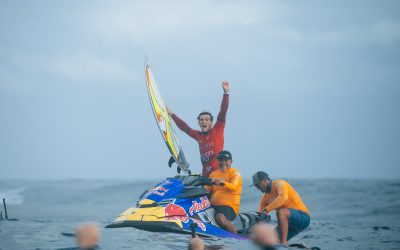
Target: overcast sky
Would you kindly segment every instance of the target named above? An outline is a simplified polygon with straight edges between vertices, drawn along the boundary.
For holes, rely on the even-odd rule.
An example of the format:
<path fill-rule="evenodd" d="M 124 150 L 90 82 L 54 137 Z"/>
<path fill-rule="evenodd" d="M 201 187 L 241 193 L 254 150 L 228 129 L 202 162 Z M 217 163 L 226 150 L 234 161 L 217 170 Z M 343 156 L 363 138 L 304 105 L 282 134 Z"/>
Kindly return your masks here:
<path fill-rule="evenodd" d="M 273 177 L 305 178 L 400 178 L 400 1 L 360 1 L 356 0 L 320 1 L 46 1 L 2 1 L 0 5 L 0 179 L 122 178 L 127 179 L 162 178 L 176 173 L 167 167 L 169 154 L 154 121 L 145 86 L 144 59 L 147 54 L 160 89 L 167 104 L 192 127 L 197 128 L 196 115 L 206 109 L 217 115 L 222 97 L 221 80 L 231 81 L 231 93 L 225 133 L 225 148 L 233 153 L 235 167 L 248 179 L 256 170 L 264 170 Z M 178 135 L 193 172 L 200 172 L 201 167 L 197 143 L 179 130 Z"/>

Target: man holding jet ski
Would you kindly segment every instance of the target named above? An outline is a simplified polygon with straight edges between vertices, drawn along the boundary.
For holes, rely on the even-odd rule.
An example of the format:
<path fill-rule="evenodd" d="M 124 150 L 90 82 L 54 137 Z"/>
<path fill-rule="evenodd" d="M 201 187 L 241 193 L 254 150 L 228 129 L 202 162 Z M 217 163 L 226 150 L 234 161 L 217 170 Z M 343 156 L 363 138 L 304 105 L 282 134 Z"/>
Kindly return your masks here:
<path fill-rule="evenodd" d="M 289 183 L 284 180 L 271 180 L 268 174 L 262 171 L 257 171 L 252 177 L 254 186 L 263 193 L 259 206 L 259 213 L 268 213 L 276 209 L 276 215 L 278 223 L 278 228 L 277 228 L 280 238 L 281 243 L 286 245 L 288 240 L 302 231 L 310 225 L 310 217 L 308 208 L 305 205 L 297 192 Z"/>

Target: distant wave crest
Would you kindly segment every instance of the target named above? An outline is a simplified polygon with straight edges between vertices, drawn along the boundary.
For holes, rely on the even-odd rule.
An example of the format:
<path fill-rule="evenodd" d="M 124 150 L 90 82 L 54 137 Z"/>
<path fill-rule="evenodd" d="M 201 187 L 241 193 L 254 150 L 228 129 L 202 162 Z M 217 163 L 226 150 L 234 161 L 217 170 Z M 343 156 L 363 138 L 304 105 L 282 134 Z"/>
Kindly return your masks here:
<path fill-rule="evenodd" d="M 5 199 L 7 204 L 18 205 L 19 205 L 23 204 L 24 200 L 22 193 L 25 190 L 23 189 L 17 189 L 13 190 L 0 190 L 0 192 L 1 204 L 3 198 Z"/>

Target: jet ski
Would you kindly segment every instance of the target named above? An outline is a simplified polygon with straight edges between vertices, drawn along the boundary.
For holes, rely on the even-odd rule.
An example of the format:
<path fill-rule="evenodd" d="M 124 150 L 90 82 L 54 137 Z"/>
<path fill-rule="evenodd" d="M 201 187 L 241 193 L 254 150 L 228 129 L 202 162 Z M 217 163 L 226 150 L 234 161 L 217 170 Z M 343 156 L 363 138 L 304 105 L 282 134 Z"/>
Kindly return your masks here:
<path fill-rule="evenodd" d="M 179 175 L 162 181 L 152 188 L 144 192 L 138 199 L 134 205 L 126 210 L 112 223 L 106 226 L 108 228 L 125 227 L 132 227 L 148 231 L 161 232 L 192 233 L 191 225 L 197 225 L 195 230 L 197 234 L 204 236 L 230 237 L 240 239 L 247 239 L 251 226 L 261 221 L 266 222 L 270 222 L 270 216 L 256 213 L 243 213 L 238 215 L 233 223 L 239 234 L 235 234 L 221 228 L 216 222 L 214 218 L 214 208 L 212 207 L 209 199 L 210 195 L 203 185 L 211 185 L 211 179 L 197 175 L 192 175 L 180 144 L 176 135 L 173 122 L 167 111 L 165 103 L 158 88 L 153 74 L 147 62 L 145 65 L 146 83 L 151 107 L 160 132 L 165 143 L 171 155 L 168 164 L 170 168 L 175 162 L 178 166 L 178 174 L 183 173 L 187 175 Z"/>
<path fill-rule="evenodd" d="M 268 215 L 262 214 L 257 212 L 241 213 L 232 222 L 239 234 L 232 233 L 220 227 L 215 220 L 214 215 L 214 209 L 209 200 L 210 194 L 203 186 L 211 184 L 211 178 L 194 175 L 179 175 L 172 178 L 167 178 L 142 194 L 133 206 L 129 208 L 119 215 L 114 222 L 106 226 L 106 228 L 131 227 L 143 230 L 155 232 L 170 232 L 188 234 L 192 233 L 193 223 L 197 225 L 194 229 L 198 235 L 205 236 L 214 236 L 222 238 L 229 237 L 239 239 L 247 239 L 252 226 L 260 222 L 269 223 L 272 218 Z"/>

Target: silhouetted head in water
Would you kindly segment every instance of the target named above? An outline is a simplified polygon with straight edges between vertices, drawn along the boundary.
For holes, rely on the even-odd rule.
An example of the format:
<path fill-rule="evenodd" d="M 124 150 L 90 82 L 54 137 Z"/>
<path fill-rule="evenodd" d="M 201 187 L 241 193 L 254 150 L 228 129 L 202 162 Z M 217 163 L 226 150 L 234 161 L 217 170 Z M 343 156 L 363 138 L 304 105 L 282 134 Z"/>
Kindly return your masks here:
<path fill-rule="evenodd" d="M 196 235 L 193 239 L 191 236 L 191 240 L 188 246 L 188 250 L 203 250 L 205 249 L 205 245 L 203 241 Z"/>
<path fill-rule="evenodd" d="M 252 231 L 250 237 L 252 239 L 253 243 L 259 246 L 263 249 L 275 249 L 275 246 L 280 243 L 279 242 L 278 236 L 274 226 L 264 223 L 260 223 L 255 225 L 252 229 Z"/>
<path fill-rule="evenodd" d="M 78 246 L 79 249 L 89 250 L 90 249 L 97 249 L 98 247 L 97 242 L 99 241 L 100 235 L 97 224 L 91 223 L 86 223 L 76 228 L 75 232 L 76 238 L 76 242 Z"/>

